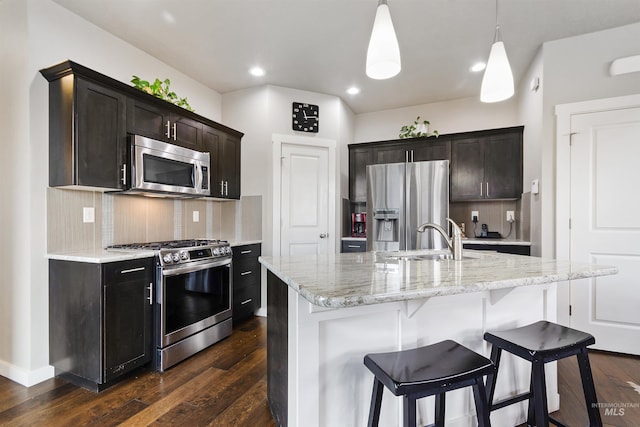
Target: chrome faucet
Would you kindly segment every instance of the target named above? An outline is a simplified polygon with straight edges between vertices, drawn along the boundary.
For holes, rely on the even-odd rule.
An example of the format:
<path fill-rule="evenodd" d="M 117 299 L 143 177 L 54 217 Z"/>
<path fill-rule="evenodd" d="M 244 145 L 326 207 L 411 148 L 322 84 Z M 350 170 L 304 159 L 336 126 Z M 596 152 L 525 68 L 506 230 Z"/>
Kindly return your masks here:
<path fill-rule="evenodd" d="M 462 252 L 461 231 L 457 224 L 449 218 L 445 218 L 452 224 L 453 235 L 450 239 L 447 231 L 439 225 L 434 223 L 425 223 L 421 225 L 417 228 L 417 232 L 423 233 L 427 228 L 432 228 L 439 232 L 445 240 L 451 251 L 453 255 L 453 260 L 462 260 Z"/>

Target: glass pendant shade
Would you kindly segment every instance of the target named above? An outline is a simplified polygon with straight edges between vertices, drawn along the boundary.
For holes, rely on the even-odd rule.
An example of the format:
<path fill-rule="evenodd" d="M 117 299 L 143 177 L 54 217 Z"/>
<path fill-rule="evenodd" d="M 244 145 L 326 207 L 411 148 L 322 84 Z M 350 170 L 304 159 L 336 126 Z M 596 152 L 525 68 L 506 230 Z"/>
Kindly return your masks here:
<path fill-rule="evenodd" d="M 385 0 L 380 0 L 377 9 L 372 32 L 367 52 L 366 67 L 366 72 L 367 76 L 373 79 L 385 79 L 390 78 L 398 74 L 401 69 L 401 64 L 399 46 L 391 18 L 389 8 Z"/>
<path fill-rule="evenodd" d="M 499 29 L 497 26 L 495 40 L 492 46 L 482 82 L 480 101 L 487 103 L 503 101 L 514 95 L 514 83 L 513 76 L 504 45 L 499 36 Z"/>

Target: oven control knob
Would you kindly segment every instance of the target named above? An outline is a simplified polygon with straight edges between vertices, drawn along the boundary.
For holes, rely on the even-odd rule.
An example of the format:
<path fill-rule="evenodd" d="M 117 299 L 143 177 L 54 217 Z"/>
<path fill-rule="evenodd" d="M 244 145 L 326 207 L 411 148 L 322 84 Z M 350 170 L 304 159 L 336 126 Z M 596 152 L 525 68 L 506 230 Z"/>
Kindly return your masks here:
<path fill-rule="evenodd" d="M 187 251 L 181 251 L 180 254 L 180 258 L 183 260 L 187 260 L 189 259 L 189 255 Z"/>
<path fill-rule="evenodd" d="M 166 254 L 163 256 L 163 260 L 166 264 L 170 264 L 172 262 L 172 258 L 171 254 Z"/>
<path fill-rule="evenodd" d="M 227 254 L 231 254 L 232 250 L 231 252 L 231 247 L 225 247 L 225 253 Z"/>
<path fill-rule="evenodd" d="M 214 248 L 213 251 L 213 255 L 215 256 L 219 256 L 220 254 L 220 249 L 218 248 Z"/>
<path fill-rule="evenodd" d="M 178 254 L 177 252 L 172 254 L 172 258 L 174 262 L 178 262 L 180 261 L 180 257 L 179 252 Z"/>

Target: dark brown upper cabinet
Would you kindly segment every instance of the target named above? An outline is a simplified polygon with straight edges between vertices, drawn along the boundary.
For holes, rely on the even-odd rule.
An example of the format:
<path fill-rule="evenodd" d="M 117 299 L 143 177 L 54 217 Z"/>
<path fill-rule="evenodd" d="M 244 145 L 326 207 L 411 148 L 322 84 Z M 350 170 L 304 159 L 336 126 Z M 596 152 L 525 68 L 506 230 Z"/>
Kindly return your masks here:
<path fill-rule="evenodd" d="M 450 160 L 450 138 L 446 136 L 434 137 L 382 141 L 373 143 L 349 144 L 349 175 L 350 201 L 359 203 L 366 202 L 366 166 L 373 164 L 379 164 L 435 160 Z"/>
<path fill-rule="evenodd" d="M 522 140 L 523 126 L 517 127 L 441 135 L 437 137 L 404 139 L 354 144 L 349 144 L 349 180 L 350 202 L 366 203 L 366 166 L 373 164 L 443 160 L 450 160 L 450 201 L 468 201 L 506 199 L 520 199 L 522 191 Z"/>
<path fill-rule="evenodd" d="M 51 81 L 49 88 L 49 182 L 51 186 L 83 186 L 117 190 L 125 188 L 126 148 L 126 96 L 115 90 L 78 75 L 69 74 Z"/>
<path fill-rule="evenodd" d="M 210 179 L 211 197 L 234 199 L 240 199 L 240 185 L 241 167 L 240 154 L 241 140 L 236 136 L 208 126 L 204 126 L 203 133 L 203 145 L 210 153 L 212 170 Z"/>
<path fill-rule="evenodd" d="M 125 181 L 129 174 L 130 158 L 128 137 L 135 134 L 199 151 L 209 152 L 211 157 L 210 184 L 213 197 L 240 199 L 240 150 L 242 133 L 151 95 L 71 61 L 66 61 L 41 71 L 42 75 L 49 81 L 49 119 L 50 133 L 49 154 L 50 186 L 70 186 L 109 190 L 126 190 L 131 184 Z"/>
<path fill-rule="evenodd" d="M 466 135 L 452 138 L 451 190 L 450 197 L 451 201 L 469 201 L 519 199 L 523 190 L 522 127 L 516 127 L 492 131 L 480 132 L 474 135 Z"/>
<path fill-rule="evenodd" d="M 204 151 L 202 145 L 202 140 L 203 124 L 195 120 L 183 116 L 164 108 L 146 103 L 140 100 L 129 98 L 128 105 L 127 132 L 170 143 L 197 151 Z"/>

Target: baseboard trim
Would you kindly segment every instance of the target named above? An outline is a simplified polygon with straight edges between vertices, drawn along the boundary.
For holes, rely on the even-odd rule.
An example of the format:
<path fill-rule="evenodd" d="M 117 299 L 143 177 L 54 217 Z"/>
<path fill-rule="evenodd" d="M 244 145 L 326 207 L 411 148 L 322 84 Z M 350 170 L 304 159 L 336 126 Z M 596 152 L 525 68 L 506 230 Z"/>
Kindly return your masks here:
<path fill-rule="evenodd" d="M 35 370 L 29 371 L 25 369 L 9 363 L 5 361 L 0 360 L 0 375 L 20 384 L 26 387 L 30 387 L 46 380 L 54 377 L 54 367 L 48 365 Z"/>

